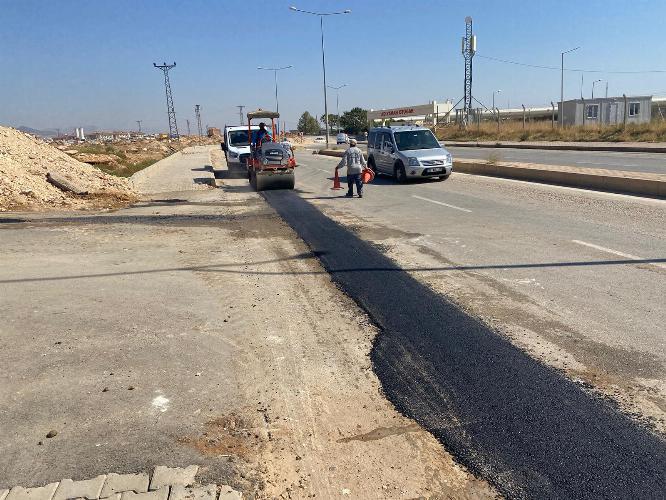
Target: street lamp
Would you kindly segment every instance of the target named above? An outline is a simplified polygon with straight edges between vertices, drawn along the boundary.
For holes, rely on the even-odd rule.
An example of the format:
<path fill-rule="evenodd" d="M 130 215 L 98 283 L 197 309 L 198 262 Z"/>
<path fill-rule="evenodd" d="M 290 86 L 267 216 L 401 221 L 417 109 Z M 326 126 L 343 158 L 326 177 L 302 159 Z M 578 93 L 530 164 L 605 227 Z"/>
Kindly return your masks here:
<path fill-rule="evenodd" d="M 277 73 L 278 71 L 293 68 L 293 65 L 283 67 L 275 68 L 271 68 L 259 67 L 256 69 L 261 70 L 274 71 L 275 87 L 275 94 L 276 108 L 276 112 L 279 113 L 278 89 Z M 278 121 L 278 132 L 279 130 L 279 119 Z"/>
<path fill-rule="evenodd" d="M 328 88 L 335 90 L 336 90 L 336 103 L 337 123 L 337 132 L 339 135 L 340 131 L 340 123 L 339 102 L 339 90 L 347 86 L 348 86 L 348 84 L 344 84 L 336 87 L 334 86 L 328 86 Z"/>
<path fill-rule="evenodd" d="M 560 109 L 558 113 L 558 118 L 560 123 L 560 127 L 563 127 L 563 119 L 564 111 L 563 113 L 564 91 L 564 55 L 574 51 L 580 49 L 580 46 L 561 53 L 561 94 Z"/>
<path fill-rule="evenodd" d="M 592 82 L 592 91 L 591 98 L 594 99 L 594 88 L 596 83 L 604 81 L 600 79 L 599 79 Z"/>
<path fill-rule="evenodd" d="M 492 105 L 493 113 L 495 113 L 495 94 L 497 93 L 501 93 L 501 90 L 494 90 L 492 94 Z"/>
<path fill-rule="evenodd" d="M 327 97 L 326 73 L 325 62 L 325 54 L 324 37 L 323 20 L 324 16 L 339 15 L 352 13 L 350 9 L 347 9 L 343 11 L 331 12 L 324 13 L 308 11 L 299 9 L 294 6 L 288 7 L 293 11 L 312 15 L 319 16 L 320 20 L 321 37 L 322 57 L 323 79 L 324 100 L 326 132 L 326 146 L 329 147 L 329 124 L 328 120 Z"/>

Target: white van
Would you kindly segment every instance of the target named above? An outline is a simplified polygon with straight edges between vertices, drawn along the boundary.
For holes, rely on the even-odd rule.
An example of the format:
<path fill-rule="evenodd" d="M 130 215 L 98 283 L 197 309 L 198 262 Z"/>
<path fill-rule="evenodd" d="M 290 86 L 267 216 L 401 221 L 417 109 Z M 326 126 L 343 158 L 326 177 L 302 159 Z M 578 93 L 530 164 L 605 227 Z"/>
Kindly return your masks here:
<path fill-rule="evenodd" d="M 224 133 L 224 141 L 221 146 L 224 151 L 228 167 L 245 167 L 247 159 L 250 155 L 250 141 L 251 137 L 248 136 L 248 125 L 240 125 L 238 126 L 225 126 Z M 259 125 L 250 126 L 252 131 L 259 130 Z"/>

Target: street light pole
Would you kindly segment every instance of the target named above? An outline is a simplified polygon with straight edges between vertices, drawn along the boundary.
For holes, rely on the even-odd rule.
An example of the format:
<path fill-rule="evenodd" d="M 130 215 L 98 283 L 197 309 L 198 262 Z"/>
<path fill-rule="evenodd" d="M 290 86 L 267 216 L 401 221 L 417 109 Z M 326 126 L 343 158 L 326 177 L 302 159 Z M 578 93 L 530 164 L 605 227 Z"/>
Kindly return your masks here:
<path fill-rule="evenodd" d="M 492 104 L 493 114 L 495 111 L 495 94 L 497 93 L 501 93 L 501 90 L 494 90 L 492 94 Z"/>
<path fill-rule="evenodd" d="M 558 119 L 561 127 L 563 127 L 563 117 L 564 87 L 564 55 L 568 53 L 579 49 L 580 46 L 561 53 L 561 94 L 560 109 L 558 113 Z"/>
<path fill-rule="evenodd" d="M 336 87 L 334 86 L 328 86 L 328 88 L 335 90 L 336 90 L 336 103 L 337 123 L 337 132 L 339 135 L 340 131 L 340 123 L 339 102 L 339 90 L 347 86 L 348 86 L 348 84 L 344 84 Z"/>
<path fill-rule="evenodd" d="M 599 82 L 600 82 L 604 81 L 600 79 L 593 81 L 592 86 L 592 91 L 591 98 L 594 99 L 594 92 L 595 84 Z"/>
<path fill-rule="evenodd" d="M 278 71 L 293 68 L 293 65 L 283 67 L 273 68 L 257 67 L 258 70 L 274 71 L 275 90 L 276 112 L 279 113 L 278 87 L 278 82 L 277 75 Z M 279 119 L 278 121 L 278 132 L 279 130 Z"/>
<path fill-rule="evenodd" d="M 329 147 L 330 143 L 330 137 L 328 116 L 327 99 L 326 68 L 325 65 L 325 50 L 324 35 L 323 18 L 324 16 L 348 14 L 352 12 L 349 8 L 343 11 L 322 13 L 303 10 L 299 9 L 294 6 L 290 6 L 290 10 L 297 12 L 318 16 L 320 17 L 321 42 L 322 52 L 323 83 L 324 97 L 325 125 L 326 123 L 326 146 Z"/>

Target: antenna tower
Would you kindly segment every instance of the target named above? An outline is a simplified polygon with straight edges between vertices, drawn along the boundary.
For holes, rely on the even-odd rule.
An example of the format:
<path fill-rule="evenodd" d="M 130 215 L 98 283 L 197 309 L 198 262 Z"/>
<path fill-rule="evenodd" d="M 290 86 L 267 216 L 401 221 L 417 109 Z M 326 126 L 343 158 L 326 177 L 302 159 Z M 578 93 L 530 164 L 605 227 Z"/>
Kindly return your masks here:
<path fill-rule="evenodd" d="M 176 63 L 169 65 L 166 64 L 160 65 L 153 63 L 154 67 L 162 70 L 164 74 L 165 88 L 167 105 L 167 109 L 169 125 L 169 136 L 173 139 L 179 139 L 179 136 L 176 119 L 171 88 L 168 74 L 169 70 L 175 67 Z"/>
<path fill-rule="evenodd" d="M 465 63 L 463 110 L 462 124 L 465 128 L 468 125 L 470 116 L 472 112 L 472 84 L 473 66 L 472 61 L 477 49 L 476 37 L 473 33 L 472 17 L 468 16 L 465 19 L 466 26 L 465 31 L 465 35 L 462 39 L 462 53 Z"/>
<path fill-rule="evenodd" d="M 238 105 L 239 111 L 240 121 L 240 125 L 244 125 L 244 119 L 243 110 L 245 106 L 243 105 Z"/>
<path fill-rule="evenodd" d="M 197 121 L 198 132 L 200 139 L 202 136 L 202 129 L 200 111 L 200 105 L 196 104 L 198 105 L 195 105 L 195 113 Z"/>

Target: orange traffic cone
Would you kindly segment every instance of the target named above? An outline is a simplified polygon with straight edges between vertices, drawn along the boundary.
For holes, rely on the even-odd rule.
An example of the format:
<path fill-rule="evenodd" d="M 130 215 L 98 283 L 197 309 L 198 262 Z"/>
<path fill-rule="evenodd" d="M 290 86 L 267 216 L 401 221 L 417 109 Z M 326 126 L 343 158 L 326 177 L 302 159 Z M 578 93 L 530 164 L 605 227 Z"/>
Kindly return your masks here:
<path fill-rule="evenodd" d="M 330 189 L 334 190 L 338 190 L 343 189 L 340 183 L 340 179 L 339 177 L 338 170 L 336 167 L 334 175 L 334 184 L 332 188 Z"/>
<path fill-rule="evenodd" d="M 366 184 L 373 181 L 371 180 L 374 180 L 375 175 L 373 170 L 369 168 L 365 168 L 362 172 L 362 181 L 365 185 Z"/>

